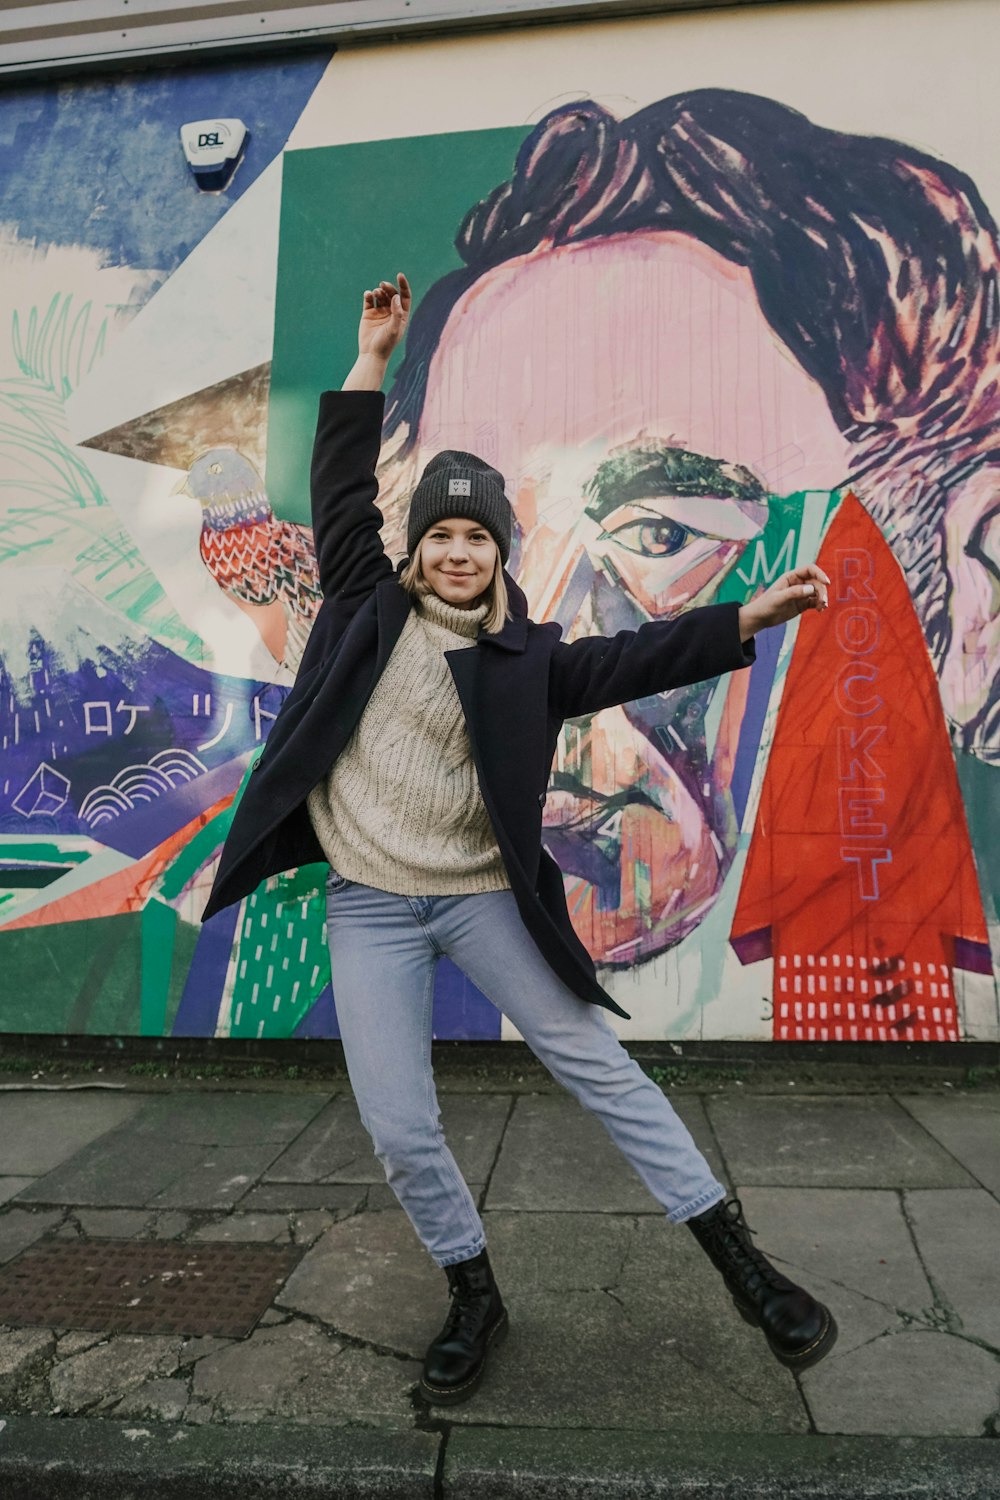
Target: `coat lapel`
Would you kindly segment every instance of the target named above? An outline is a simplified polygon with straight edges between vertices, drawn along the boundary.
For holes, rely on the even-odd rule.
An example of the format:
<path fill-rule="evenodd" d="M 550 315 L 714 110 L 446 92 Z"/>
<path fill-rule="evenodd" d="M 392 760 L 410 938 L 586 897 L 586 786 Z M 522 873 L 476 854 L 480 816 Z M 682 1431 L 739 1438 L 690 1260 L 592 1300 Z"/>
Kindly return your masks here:
<path fill-rule="evenodd" d="M 390 578 L 376 586 L 376 607 L 378 630 L 377 656 L 372 682 L 377 682 L 403 629 L 411 608 L 410 596 L 399 585 L 396 578 Z"/>

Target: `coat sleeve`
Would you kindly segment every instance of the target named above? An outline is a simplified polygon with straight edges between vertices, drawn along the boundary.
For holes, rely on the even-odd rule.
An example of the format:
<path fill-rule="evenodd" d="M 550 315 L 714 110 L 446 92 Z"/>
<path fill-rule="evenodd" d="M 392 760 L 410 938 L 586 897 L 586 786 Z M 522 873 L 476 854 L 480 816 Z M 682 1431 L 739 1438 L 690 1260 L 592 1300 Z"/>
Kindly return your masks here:
<path fill-rule="evenodd" d="M 369 594 L 382 579 L 394 573 L 379 534 L 384 519 L 376 504 L 378 489 L 375 470 L 380 450 L 384 397 L 382 392 L 354 391 L 326 391 L 321 398 L 311 466 L 311 499 L 314 542 L 323 597 L 333 602 Z"/>
<path fill-rule="evenodd" d="M 755 659 L 754 641 L 740 642 L 737 603 L 726 603 L 693 609 L 672 620 L 648 622 L 635 631 L 621 631 L 612 637 L 593 636 L 555 645 L 550 674 L 550 706 L 560 719 L 569 719 L 711 678 L 751 664 Z"/>

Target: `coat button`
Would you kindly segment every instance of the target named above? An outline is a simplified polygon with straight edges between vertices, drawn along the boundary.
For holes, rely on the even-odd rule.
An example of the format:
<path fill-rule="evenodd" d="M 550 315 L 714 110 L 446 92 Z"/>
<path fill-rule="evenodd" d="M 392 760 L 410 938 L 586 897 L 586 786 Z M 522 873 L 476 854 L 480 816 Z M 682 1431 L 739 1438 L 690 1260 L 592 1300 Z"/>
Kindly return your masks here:
<path fill-rule="evenodd" d="M 258 767 L 261 761 L 263 752 L 259 752 L 249 767 L 251 772 L 255 771 Z"/>

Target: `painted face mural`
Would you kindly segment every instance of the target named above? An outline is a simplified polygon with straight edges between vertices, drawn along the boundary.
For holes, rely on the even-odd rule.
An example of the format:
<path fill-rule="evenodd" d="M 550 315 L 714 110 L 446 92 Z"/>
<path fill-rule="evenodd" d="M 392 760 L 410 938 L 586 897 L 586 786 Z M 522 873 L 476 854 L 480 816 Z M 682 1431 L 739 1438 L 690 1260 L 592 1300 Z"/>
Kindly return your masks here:
<path fill-rule="evenodd" d="M 541 250 L 488 271 L 451 310 L 431 362 L 413 459 L 419 470 L 437 446 L 485 449 L 509 480 L 520 536 L 513 567 L 536 618 L 558 620 L 567 639 L 592 633 L 613 634 L 718 598 L 721 585 L 764 534 L 771 495 L 787 490 L 831 490 L 848 471 L 848 449 L 817 386 L 778 343 L 759 310 L 749 275 L 687 235 L 641 232 Z M 716 898 L 733 855 L 738 827 L 729 786 L 747 683 L 740 678 L 613 708 L 565 727 L 544 817 L 546 843 L 568 877 L 573 919 L 595 959 L 630 964 L 675 943 L 693 929 Z M 754 402 L 746 403 L 747 370 L 753 371 Z"/>
<path fill-rule="evenodd" d="M 970 180 L 895 143 L 834 134 L 796 116 L 797 151 L 791 151 L 791 114 L 770 100 L 707 90 L 659 102 L 624 122 L 592 103 L 565 106 L 542 120 L 522 146 L 513 176 L 468 213 L 456 242 L 469 266 L 433 288 L 393 392 L 387 429 L 416 468 L 440 445 L 478 447 L 509 476 L 521 534 L 515 565 L 536 617 L 559 620 L 567 636 L 627 628 L 718 598 L 741 598 L 826 540 L 828 570 L 840 573 L 832 697 L 807 694 L 809 654 L 783 699 L 789 657 L 760 661 L 751 675 L 606 711 L 565 727 L 545 814 L 546 842 L 564 868 L 572 920 L 597 960 L 628 967 L 675 945 L 699 925 L 717 900 L 754 811 L 745 780 L 764 731 L 797 746 L 787 767 L 778 752 L 762 788 L 730 940 L 743 963 L 773 958 L 779 973 L 774 1035 L 807 1039 L 957 1038 L 953 970 L 990 971 L 985 922 L 949 737 L 976 766 L 997 759 L 998 582 L 995 446 L 1000 403 L 996 231 Z M 884 601 L 901 566 L 906 617 L 889 620 L 872 580 L 878 567 Z M 883 721 L 884 696 L 859 691 L 880 673 L 894 678 L 896 722 Z M 902 703 L 930 696 L 935 708 L 920 729 L 908 722 Z M 881 759 L 847 754 L 878 731 Z M 781 971 L 806 961 L 815 968 L 806 988 Z M 904 809 L 923 797 L 924 828 L 908 827 Z M 936 773 L 918 789 L 905 771 L 917 762 Z M 798 714 L 815 730 L 814 752 L 805 753 Z M 940 882 L 925 868 L 935 841 Z M 917 682 L 926 649 L 934 673 Z M 842 745 L 836 765 L 823 746 Z"/>

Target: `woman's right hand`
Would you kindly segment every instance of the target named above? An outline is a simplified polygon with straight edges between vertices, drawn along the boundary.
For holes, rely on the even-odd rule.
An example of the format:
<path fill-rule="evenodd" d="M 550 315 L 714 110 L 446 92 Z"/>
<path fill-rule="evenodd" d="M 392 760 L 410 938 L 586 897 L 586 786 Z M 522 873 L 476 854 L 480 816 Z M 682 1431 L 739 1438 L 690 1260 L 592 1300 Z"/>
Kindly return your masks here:
<path fill-rule="evenodd" d="M 412 298 L 409 284 L 404 274 L 400 272 L 397 277 L 398 285 L 383 280 L 373 289 L 365 292 L 358 334 L 359 355 L 387 361 L 404 335 L 408 321 Z"/>

